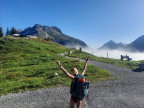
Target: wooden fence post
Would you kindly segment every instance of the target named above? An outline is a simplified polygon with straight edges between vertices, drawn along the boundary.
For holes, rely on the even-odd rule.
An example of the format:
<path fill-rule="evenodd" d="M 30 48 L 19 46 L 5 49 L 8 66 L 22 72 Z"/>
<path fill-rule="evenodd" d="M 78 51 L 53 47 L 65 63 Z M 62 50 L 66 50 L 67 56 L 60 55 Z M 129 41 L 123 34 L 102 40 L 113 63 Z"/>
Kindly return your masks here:
<path fill-rule="evenodd" d="M 79 49 L 79 62 L 80 60 L 80 54 L 82 50 L 81 46 Z"/>

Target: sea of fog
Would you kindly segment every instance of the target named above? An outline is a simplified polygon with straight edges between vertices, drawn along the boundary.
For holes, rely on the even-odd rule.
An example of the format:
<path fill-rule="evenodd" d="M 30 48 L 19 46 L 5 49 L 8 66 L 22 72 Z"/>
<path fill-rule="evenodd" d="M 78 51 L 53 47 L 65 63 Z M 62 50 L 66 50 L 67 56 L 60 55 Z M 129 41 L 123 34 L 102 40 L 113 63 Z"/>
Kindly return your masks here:
<path fill-rule="evenodd" d="M 135 53 L 123 51 L 117 50 L 96 50 L 90 49 L 86 48 L 88 49 L 81 49 L 84 51 L 92 54 L 99 57 L 106 57 L 107 59 L 107 55 L 109 59 L 110 58 L 120 59 L 121 54 L 122 55 L 126 55 L 126 53 L 128 57 L 129 55 L 130 59 L 131 57 L 133 61 L 144 60 L 144 51 L 143 53 L 139 52 L 135 52 Z"/>

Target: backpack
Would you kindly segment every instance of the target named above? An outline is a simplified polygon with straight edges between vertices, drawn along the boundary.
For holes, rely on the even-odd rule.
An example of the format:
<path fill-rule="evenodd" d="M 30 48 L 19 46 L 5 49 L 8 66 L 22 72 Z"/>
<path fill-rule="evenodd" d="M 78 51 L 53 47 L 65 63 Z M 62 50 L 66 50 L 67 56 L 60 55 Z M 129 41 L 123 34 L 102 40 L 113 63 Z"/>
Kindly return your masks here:
<path fill-rule="evenodd" d="M 80 99 L 82 99 L 87 96 L 88 92 L 89 84 L 90 83 L 86 81 L 84 76 L 82 75 L 76 75 L 75 78 L 75 82 L 72 86 L 71 84 L 71 95 L 73 95 L 79 98 Z"/>

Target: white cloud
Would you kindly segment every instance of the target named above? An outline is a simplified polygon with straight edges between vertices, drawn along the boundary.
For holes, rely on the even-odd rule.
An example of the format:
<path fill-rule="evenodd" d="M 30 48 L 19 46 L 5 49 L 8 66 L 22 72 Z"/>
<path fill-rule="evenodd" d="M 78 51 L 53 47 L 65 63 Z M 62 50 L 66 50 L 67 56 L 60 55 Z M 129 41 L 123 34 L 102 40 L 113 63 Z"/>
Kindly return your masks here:
<path fill-rule="evenodd" d="M 144 60 L 144 53 L 138 52 L 135 53 L 123 51 L 117 50 L 96 50 L 89 48 L 84 48 L 86 49 L 81 49 L 84 51 L 92 54 L 92 52 L 94 56 L 95 55 L 99 57 L 107 57 L 107 52 L 108 54 L 108 58 L 111 58 L 120 59 L 121 54 L 122 55 L 126 55 L 126 54 L 131 58 L 133 58 L 131 59 L 135 61 L 140 60 Z"/>

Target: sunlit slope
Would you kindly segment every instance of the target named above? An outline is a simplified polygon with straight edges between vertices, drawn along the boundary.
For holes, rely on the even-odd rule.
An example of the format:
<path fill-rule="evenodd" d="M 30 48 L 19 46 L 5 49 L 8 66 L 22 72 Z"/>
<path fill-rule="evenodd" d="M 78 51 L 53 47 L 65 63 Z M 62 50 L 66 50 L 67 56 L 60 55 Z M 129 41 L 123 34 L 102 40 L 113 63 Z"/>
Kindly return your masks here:
<path fill-rule="evenodd" d="M 59 54 L 66 52 L 71 49 L 69 49 L 65 47 L 58 44 L 51 42 L 53 41 L 48 41 L 41 39 L 30 39 L 16 38 L 9 36 L 10 37 L 2 38 L 0 40 L 0 95 L 13 92 L 16 92 L 28 90 L 33 90 L 38 88 L 42 88 L 56 86 L 65 86 L 70 85 L 71 81 L 71 80 L 66 77 L 60 70 L 56 63 L 56 59 L 60 59 L 62 65 L 70 72 L 70 69 L 74 67 L 78 68 L 81 73 L 82 68 L 83 70 L 84 63 L 76 60 L 73 60 L 62 57 L 59 56 Z M 92 81 L 96 80 L 99 78 L 107 78 L 112 75 L 108 72 L 102 69 L 96 67 L 92 65 L 88 65 L 87 71 L 86 78 Z M 54 77 L 54 73 L 58 73 L 58 77 Z"/>

